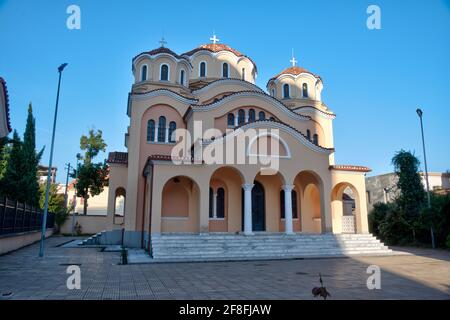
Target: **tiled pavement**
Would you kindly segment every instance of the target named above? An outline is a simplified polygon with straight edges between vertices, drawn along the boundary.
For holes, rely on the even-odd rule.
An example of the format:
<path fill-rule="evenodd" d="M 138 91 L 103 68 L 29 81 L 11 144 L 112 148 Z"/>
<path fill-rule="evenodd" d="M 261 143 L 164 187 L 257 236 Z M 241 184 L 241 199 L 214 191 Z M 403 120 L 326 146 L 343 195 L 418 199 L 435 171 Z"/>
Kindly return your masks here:
<path fill-rule="evenodd" d="M 46 241 L 46 258 L 38 258 L 38 244 L 32 245 L 7 255 L 0 256 L 0 293 L 14 293 L 7 299 L 312 299 L 311 288 L 319 285 L 318 272 L 322 274 L 325 285 L 331 294 L 331 299 L 449 299 L 450 269 L 450 252 L 440 250 L 410 249 L 416 255 L 402 256 L 343 258 L 299 260 L 192 263 L 119 265 L 119 252 L 102 252 L 94 248 L 64 248 L 56 246 L 67 241 L 71 238 L 53 237 Z M 66 269 L 69 264 L 80 264 L 81 272 L 81 290 L 68 290 L 66 286 L 67 276 Z M 368 290 L 366 284 L 368 275 L 366 271 L 368 266 L 374 264 L 381 267 L 381 290 Z"/>

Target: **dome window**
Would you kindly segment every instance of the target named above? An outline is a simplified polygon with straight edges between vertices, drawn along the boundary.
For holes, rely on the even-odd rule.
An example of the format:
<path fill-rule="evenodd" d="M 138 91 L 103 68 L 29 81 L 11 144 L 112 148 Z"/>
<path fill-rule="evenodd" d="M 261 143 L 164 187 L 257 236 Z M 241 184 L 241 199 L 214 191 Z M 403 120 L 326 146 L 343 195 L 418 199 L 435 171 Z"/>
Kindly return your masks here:
<path fill-rule="evenodd" d="M 229 67 L 228 63 L 223 63 L 222 68 L 222 77 L 227 78 L 229 77 Z"/>
<path fill-rule="evenodd" d="M 169 138 L 169 142 L 171 143 L 175 142 L 175 138 L 174 135 L 176 128 L 176 124 L 173 120 L 171 123 L 170 121 L 169 128 L 169 132 L 168 130 Z"/>
<path fill-rule="evenodd" d="M 245 123 L 245 111 L 242 109 L 241 108 L 238 112 L 238 124 L 241 125 Z"/>
<path fill-rule="evenodd" d="M 166 118 L 163 116 L 162 115 L 159 119 L 158 128 L 158 142 L 165 142 L 166 138 Z"/>
<path fill-rule="evenodd" d="M 228 116 L 227 123 L 228 127 L 233 127 L 235 123 L 235 117 L 233 113 L 229 113 Z"/>
<path fill-rule="evenodd" d="M 146 81 L 147 79 L 148 68 L 147 65 L 143 65 L 141 68 L 141 81 Z"/>
<path fill-rule="evenodd" d="M 185 72 L 186 71 L 182 70 L 180 72 L 180 84 L 184 86 L 185 84 Z"/>
<path fill-rule="evenodd" d="M 308 128 L 307 131 L 307 135 L 306 135 L 308 140 L 311 140 L 311 132 Z"/>
<path fill-rule="evenodd" d="M 199 66 L 199 76 L 202 77 L 206 77 L 206 72 L 207 74 L 206 67 L 206 62 L 202 61 Z"/>
<path fill-rule="evenodd" d="M 289 99 L 290 97 L 290 88 L 289 84 L 284 84 L 283 87 L 283 98 L 285 99 Z"/>
<path fill-rule="evenodd" d="M 163 81 L 168 81 L 169 79 L 169 66 L 167 64 L 163 64 L 161 65 L 160 74 L 160 80 Z"/>
<path fill-rule="evenodd" d="M 306 83 L 303 83 L 302 87 L 303 95 L 304 98 L 308 98 L 309 94 L 308 96 L 308 87 Z"/>
<path fill-rule="evenodd" d="M 260 111 L 259 114 L 259 120 L 265 120 L 265 113 L 262 111 Z"/>
<path fill-rule="evenodd" d="M 151 120 L 148 121 L 147 126 L 147 142 L 153 142 L 155 139 L 155 121 L 151 119 Z"/>
<path fill-rule="evenodd" d="M 316 145 L 318 145 L 318 134 L 314 134 L 313 137 L 313 143 Z"/>
<path fill-rule="evenodd" d="M 256 116 L 255 111 L 254 109 L 250 109 L 249 112 L 249 122 L 254 122 L 256 120 Z"/>

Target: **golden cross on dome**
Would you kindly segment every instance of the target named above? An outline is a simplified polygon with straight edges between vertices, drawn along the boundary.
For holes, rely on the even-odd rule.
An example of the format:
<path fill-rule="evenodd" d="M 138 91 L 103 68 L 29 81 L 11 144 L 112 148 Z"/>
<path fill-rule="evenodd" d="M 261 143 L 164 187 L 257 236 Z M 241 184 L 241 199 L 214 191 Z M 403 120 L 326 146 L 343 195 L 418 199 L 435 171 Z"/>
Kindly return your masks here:
<path fill-rule="evenodd" d="M 212 44 L 215 44 L 221 40 L 217 38 L 215 34 L 215 32 L 213 32 L 213 36 L 209 39 L 214 43 Z"/>
<path fill-rule="evenodd" d="M 297 62 L 298 62 L 295 58 L 294 54 L 294 50 L 292 48 L 292 59 L 289 61 L 291 62 L 293 67 L 296 66 Z"/>
<path fill-rule="evenodd" d="M 164 45 L 167 44 L 167 41 L 165 41 L 164 35 L 159 42 L 161 44 L 161 48 L 162 47 L 166 46 Z"/>

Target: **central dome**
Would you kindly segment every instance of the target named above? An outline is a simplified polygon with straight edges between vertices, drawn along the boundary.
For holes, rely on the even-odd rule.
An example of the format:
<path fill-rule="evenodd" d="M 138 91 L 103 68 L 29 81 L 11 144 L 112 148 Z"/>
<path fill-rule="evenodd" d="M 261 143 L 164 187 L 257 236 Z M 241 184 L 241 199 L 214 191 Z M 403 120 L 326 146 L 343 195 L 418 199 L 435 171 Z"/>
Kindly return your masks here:
<path fill-rule="evenodd" d="M 183 55 L 187 55 L 190 56 L 199 51 L 204 50 L 205 50 L 216 53 L 222 51 L 227 51 L 231 52 L 237 56 L 239 57 L 244 56 L 242 53 L 232 48 L 225 44 L 211 43 L 209 44 L 204 44 L 190 51 L 183 54 Z"/>

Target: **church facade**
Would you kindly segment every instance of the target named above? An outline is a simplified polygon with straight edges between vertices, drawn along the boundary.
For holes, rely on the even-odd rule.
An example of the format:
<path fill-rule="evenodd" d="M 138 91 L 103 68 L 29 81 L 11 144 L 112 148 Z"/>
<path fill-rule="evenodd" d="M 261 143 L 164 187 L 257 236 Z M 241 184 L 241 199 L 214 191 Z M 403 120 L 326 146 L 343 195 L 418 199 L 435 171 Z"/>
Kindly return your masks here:
<path fill-rule="evenodd" d="M 266 90 L 255 85 L 258 68 L 251 58 L 224 44 L 218 44 L 214 36 L 213 43 L 202 45 L 186 53 L 178 54 L 163 46 L 136 56 L 132 61 L 134 83 L 129 94 L 127 112 L 130 122 L 125 138 L 126 152 L 110 152 L 108 160 L 110 170 L 108 212 L 115 213 L 118 199 L 125 200 L 120 214 L 114 214 L 112 229 L 124 229 L 125 242 L 129 245 L 146 248 L 150 246 L 151 236 L 170 233 L 208 234 L 219 233 L 241 233 L 250 237 L 258 232 L 291 234 L 300 233 L 368 233 L 365 184 L 365 175 L 370 169 L 360 166 L 334 164 L 333 123 L 335 115 L 322 100 L 323 81 L 318 75 L 298 66 L 293 57 L 291 66 L 268 80 Z M 349 214 L 344 212 L 343 197 L 345 190 L 350 190 L 354 201 L 354 208 Z"/>

